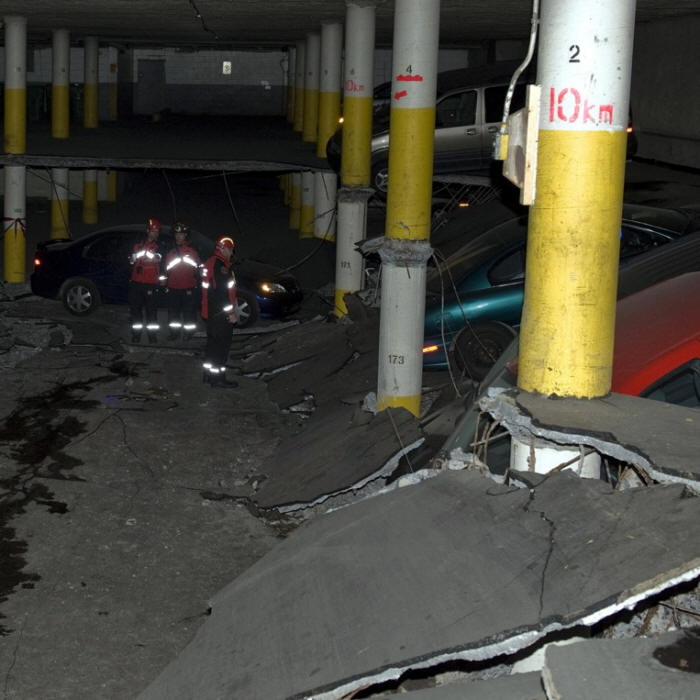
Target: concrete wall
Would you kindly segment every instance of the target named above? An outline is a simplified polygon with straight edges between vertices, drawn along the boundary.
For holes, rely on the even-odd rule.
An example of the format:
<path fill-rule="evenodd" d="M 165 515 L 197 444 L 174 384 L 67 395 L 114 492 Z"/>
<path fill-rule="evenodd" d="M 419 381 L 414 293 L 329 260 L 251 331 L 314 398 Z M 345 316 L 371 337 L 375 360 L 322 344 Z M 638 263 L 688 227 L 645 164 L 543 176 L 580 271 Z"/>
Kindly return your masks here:
<path fill-rule="evenodd" d="M 631 97 L 631 108 L 639 145 L 637 156 L 676 165 L 700 168 L 700 91 L 698 87 L 698 66 L 700 62 L 700 15 L 661 22 L 637 23 L 635 34 Z"/>

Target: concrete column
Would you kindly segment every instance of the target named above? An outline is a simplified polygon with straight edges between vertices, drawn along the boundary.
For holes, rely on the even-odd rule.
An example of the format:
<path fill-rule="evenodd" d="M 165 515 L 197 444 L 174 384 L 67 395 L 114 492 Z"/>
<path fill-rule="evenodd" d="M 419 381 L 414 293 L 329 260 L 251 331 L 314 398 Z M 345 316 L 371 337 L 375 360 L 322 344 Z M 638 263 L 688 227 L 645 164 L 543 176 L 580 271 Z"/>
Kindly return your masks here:
<path fill-rule="evenodd" d="M 51 227 L 50 238 L 63 238 L 70 237 L 69 228 L 69 170 L 66 168 L 51 168 Z"/>
<path fill-rule="evenodd" d="M 303 125 L 302 140 L 305 142 L 316 143 L 318 134 L 318 118 L 320 74 L 320 35 L 316 33 L 308 33 L 306 43 L 305 70 L 304 88 Z"/>
<path fill-rule="evenodd" d="M 106 174 L 106 200 L 110 202 L 117 202 L 117 171 L 113 170 L 109 170 Z"/>
<path fill-rule="evenodd" d="M 289 228 L 297 230 L 300 228 L 301 214 L 301 172 L 293 172 L 291 176 L 290 201 L 289 206 Z"/>
<path fill-rule="evenodd" d="M 348 0 L 347 7 L 345 33 L 345 55 L 343 89 L 343 133 L 341 163 L 341 182 L 343 186 L 353 186 L 366 187 L 370 184 L 370 149 L 373 107 L 373 88 L 375 25 L 375 8 L 373 3 L 367 3 L 360 0 Z"/>
<path fill-rule="evenodd" d="M 341 317 L 347 314 L 347 307 L 344 300 L 346 294 L 355 292 L 361 289 L 364 271 L 364 258 L 356 248 L 356 244 L 366 236 L 367 202 L 374 192 L 368 188 L 341 188 L 338 193 L 337 216 L 337 230 L 335 284 L 334 315 Z"/>
<path fill-rule="evenodd" d="M 336 218 L 335 214 L 337 197 L 337 175 L 331 171 L 319 171 L 314 174 L 314 208 L 315 212 L 314 227 L 314 237 L 330 241 L 335 241 L 336 235 Z"/>
<path fill-rule="evenodd" d="M 296 51 L 294 93 L 294 111 L 293 130 L 299 132 L 303 132 L 304 118 L 304 98 L 306 47 L 306 41 L 298 41 L 296 44 Z"/>
<path fill-rule="evenodd" d="M 107 83 L 108 81 L 108 87 L 107 121 L 114 122 L 118 121 L 118 50 L 114 47 L 110 47 L 108 51 L 109 69 Z"/>
<path fill-rule="evenodd" d="M 525 390 L 550 395 L 590 398 L 603 396 L 610 390 L 611 382 L 619 245 L 635 7 L 635 0 L 544 0 L 541 9 L 537 82 L 542 86 L 535 202 L 529 216 L 524 310 L 521 331 L 518 386 Z"/>
<path fill-rule="evenodd" d="M 375 3 L 362 0 L 348 0 L 345 27 L 345 55 L 343 89 L 343 132 L 341 162 L 341 189 L 338 196 L 335 296 L 334 313 L 340 317 L 348 313 L 344 300 L 345 294 L 358 291 L 364 287 L 364 267 L 362 257 L 355 248 L 355 244 L 366 237 L 367 203 L 373 191 L 367 188 L 370 182 L 370 151 L 373 105 L 373 83 L 375 28 Z"/>
<path fill-rule="evenodd" d="M 25 154 L 26 145 L 26 18 L 15 16 L 5 16 L 3 20 L 5 25 L 5 70 L 4 93 L 4 152 L 11 154 Z"/>
<path fill-rule="evenodd" d="M 343 37 L 342 32 L 342 25 L 338 23 L 323 23 L 321 31 L 320 86 L 317 147 L 316 154 L 322 158 L 326 158 L 326 146 L 329 139 L 335 132 L 338 127 L 340 111 L 341 63 Z"/>
<path fill-rule="evenodd" d="M 84 41 L 84 92 L 83 97 L 84 119 L 84 128 L 97 128 L 98 124 L 98 62 L 99 50 L 97 37 L 93 36 L 87 36 Z"/>
<path fill-rule="evenodd" d="M 431 212 L 432 175 L 440 0 L 396 0 L 394 18 L 393 78 L 390 129 L 389 176 L 386 223 L 386 244 L 380 251 L 383 265 L 377 400 L 377 408 L 404 407 L 418 417 L 420 410 L 426 265 L 431 249 L 429 243 Z"/>
<path fill-rule="evenodd" d="M 5 165 L 4 170 L 4 217 L 3 221 L 4 241 L 4 281 L 9 282 L 24 282 L 26 278 L 26 242 L 25 238 L 26 222 L 26 167 Z"/>
<path fill-rule="evenodd" d="M 97 171 L 93 169 L 87 169 L 83 171 L 83 198 L 82 221 L 87 224 L 95 224 L 98 220 L 97 174 Z"/>
<path fill-rule="evenodd" d="M 70 100 L 70 38 L 69 31 L 65 29 L 58 29 L 53 31 L 52 58 L 52 87 L 51 110 L 51 134 L 53 138 L 62 139 L 67 139 L 69 135 L 70 112 L 69 108 Z"/>
<path fill-rule="evenodd" d="M 314 173 L 310 171 L 304 171 L 301 175 L 301 199 L 300 222 L 300 229 L 299 238 L 309 238 L 314 236 Z"/>
<path fill-rule="evenodd" d="M 287 66 L 287 80 L 286 103 L 286 118 L 288 123 L 293 124 L 295 112 L 296 72 L 296 47 L 288 47 L 287 52 L 288 57 Z"/>

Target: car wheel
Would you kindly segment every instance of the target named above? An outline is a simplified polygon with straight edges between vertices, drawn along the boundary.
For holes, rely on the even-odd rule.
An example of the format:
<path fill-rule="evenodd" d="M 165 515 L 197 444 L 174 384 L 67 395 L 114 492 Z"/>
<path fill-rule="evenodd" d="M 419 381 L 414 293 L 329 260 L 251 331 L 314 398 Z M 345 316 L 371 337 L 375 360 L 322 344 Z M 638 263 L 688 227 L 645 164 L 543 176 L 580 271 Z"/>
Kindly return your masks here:
<path fill-rule="evenodd" d="M 96 286 L 89 280 L 82 278 L 74 278 L 66 281 L 61 287 L 60 296 L 64 306 L 70 313 L 80 316 L 92 313 L 101 303 L 100 296 Z"/>
<path fill-rule="evenodd" d="M 238 289 L 237 291 L 238 321 L 237 326 L 240 328 L 245 328 L 255 324 L 259 317 L 259 305 L 254 295 L 246 291 Z"/>
<path fill-rule="evenodd" d="M 386 201 L 388 190 L 388 160 L 381 160 L 373 164 L 371 172 L 371 185 L 375 192 L 375 196 L 381 200 Z"/>
<path fill-rule="evenodd" d="M 480 381 L 486 376 L 493 365 L 516 335 L 515 330 L 506 324 L 498 322 L 474 324 L 464 328 L 460 331 L 455 339 L 453 351 L 453 356 L 457 367 L 464 375 L 476 381 Z"/>

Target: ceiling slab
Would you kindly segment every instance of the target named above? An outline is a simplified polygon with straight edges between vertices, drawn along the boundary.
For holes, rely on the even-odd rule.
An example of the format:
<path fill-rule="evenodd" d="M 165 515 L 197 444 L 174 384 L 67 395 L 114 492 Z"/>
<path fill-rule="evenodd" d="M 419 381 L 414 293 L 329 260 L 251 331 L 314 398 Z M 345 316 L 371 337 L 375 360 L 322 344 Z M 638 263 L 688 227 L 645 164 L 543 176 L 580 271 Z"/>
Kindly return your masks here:
<path fill-rule="evenodd" d="M 21 15 L 28 19 L 29 36 L 36 41 L 48 41 L 53 28 L 69 28 L 74 40 L 83 35 L 97 35 L 105 43 L 168 46 L 274 47 L 285 46 L 305 37 L 306 33 L 319 30 L 322 22 L 334 21 L 343 22 L 346 10 L 345 0 L 281 0 L 277 2 L 266 0 L 171 0 L 165 13 L 162 0 L 31 0 L 7 0 L 3 5 L 3 15 Z M 463 46 L 490 39 L 523 37 L 529 34 L 531 3 L 524 0 L 443 0 L 441 4 L 441 41 L 442 45 Z M 700 0 L 637 0 L 637 21 L 648 21 L 700 12 Z M 394 0 L 376 0 L 377 44 L 387 46 L 392 43 Z"/>

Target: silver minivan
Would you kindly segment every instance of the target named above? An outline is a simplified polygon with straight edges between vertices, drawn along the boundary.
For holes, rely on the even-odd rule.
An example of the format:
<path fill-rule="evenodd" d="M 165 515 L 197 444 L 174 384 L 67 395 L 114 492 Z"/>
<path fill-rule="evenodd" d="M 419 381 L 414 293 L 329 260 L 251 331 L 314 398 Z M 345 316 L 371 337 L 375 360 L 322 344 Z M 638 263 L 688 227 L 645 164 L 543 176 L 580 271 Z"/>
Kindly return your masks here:
<path fill-rule="evenodd" d="M 513 67 L 507 64 L 498 65 L 463 71 L 449 71 L 438 76 L 434 149 L 434 175 L 449 173 L 488 175 L 492 165 L 492 145 L 494 136 L 499 130 L 503 114 L 505 98 Z M 386 198 L 388 181 L 389 127 L 389 104 L 374 112 L 373 133 L 371 144 L 371 185 L 380 198 Z M 340 157 L 342 142 L 342 130 L 338 129 L 328 142 L 327 157 L 330 164 L 337 172 L 340 168 Z M 524 107 L 525 95 L 525 80 L 516 86 L 510 107 L 511 112 Z M 465 82 L 470 79 L 476 82 Z"/>

